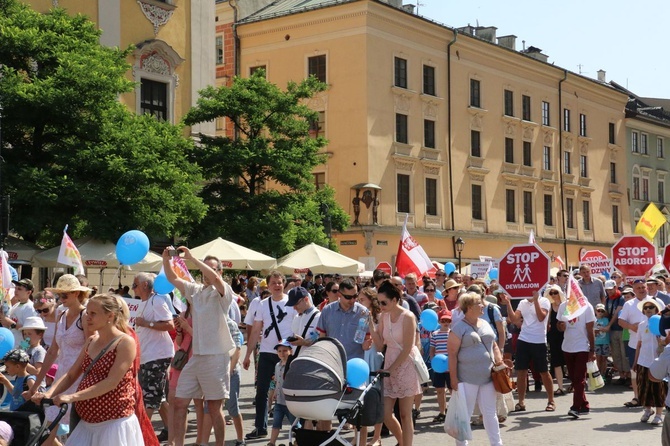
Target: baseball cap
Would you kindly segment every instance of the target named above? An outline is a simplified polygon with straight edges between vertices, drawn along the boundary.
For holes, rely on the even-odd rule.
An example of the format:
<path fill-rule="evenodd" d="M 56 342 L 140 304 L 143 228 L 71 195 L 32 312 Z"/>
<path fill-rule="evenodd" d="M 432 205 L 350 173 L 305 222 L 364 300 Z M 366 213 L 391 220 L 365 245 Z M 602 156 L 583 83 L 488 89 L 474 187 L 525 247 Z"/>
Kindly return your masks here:
<path fill-rule="evenodd" d="M 605 289 L 613 289 L 617 287 L 616 282 L 613 280 L 606 280 L 605 285 Z"/>
<path fill-rule="evenodd" d="M 22 286 L 28 289 L 29 290 L 33 290 L 34 288 L 34 284 L 33 284 L 32 280 L 25 278 L 24 279 L 18 280 L 11 280 L 13 281 L 11 282 L 17 286 Z"/>
<path fill-rule="evenodd" d="M 502 288 L 498 288 L 494 290 L 492 294 L 494 295 L 505 294 L 505 290 Z"/>
<path fill-rule="evenodd" d="M 622 294 L 626 294 L 629 293 L 634 294 L 633 288 L 629 287 L 625 287 L 622 291 Z"/>
<path fill-rule="evenodd" d="M 282 341 L 275 345 L 274 349 L 276 350 L 281 346 L 287 347 L 292 350 L 293 348 L 293 346 L 286 340 L 282 340 Z"/>
<path fill-rule="evenodd" d="M 598 310 L 605 310 L 605 305 L 601 303 L 600 303 L 596 305 L 595 309 Z"/>
<path fill-rule="evenodd" d="M 447 309 L 442 309 L 438 314 L 439 320 L 445 319 L 452 320 L 452 312 Z"/>
<path fill-rule="evenodd" d="M 309 292 L 302 286 L 298 286 L 291 289 L 288 294 L 288 302 L 284 305 L 291 307 L 296 305 L 299 301 L 308 296 L 310 296 Z"/>

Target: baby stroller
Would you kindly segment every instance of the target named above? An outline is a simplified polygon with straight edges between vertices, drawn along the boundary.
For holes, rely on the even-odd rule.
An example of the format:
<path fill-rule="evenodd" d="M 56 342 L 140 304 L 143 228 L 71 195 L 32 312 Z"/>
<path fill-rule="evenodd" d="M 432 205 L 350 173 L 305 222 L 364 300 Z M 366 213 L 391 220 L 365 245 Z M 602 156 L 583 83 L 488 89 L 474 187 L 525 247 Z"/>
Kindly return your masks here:
<path fill-rule="evenodd" d="M 0 411 L 0 420 L 4 421 L 10 425 L 14 432 L 14 438 L 9 446 L 36 446 L 44 443 L 53 429 L 57 427 L 61 419 L 68 410 L 68 404 L 62 404 L 58 413 L 54 421 L 49 424 L 45 417 L 44 408 L 53 404 L 53 400 L 49 399 L 43 399 L 38 407 L 33 402 L 28 402 L 15 411 Z"/>
<path fill-rule="evenodd" d="M 289 433 L 289 445 L 291 443 L 294 430 L 296 434 L 296 441 L 299 446 L 347 445 L 351 444 L 339 434 L 347 422 L 354 422 L 358 428 L 362 425 L 371 426 L 382 421 L 383 415 L 381 393 L 375 386 L 380 377 L 389 375 L 385 373 L 371 373 L 374 377 L 363 390 L 348 387 L 346 383 L 346 371 L 347 357 L 342 344 L 336 339 L 325 337 L 319 339 L 309 348 L 302 350 L 299 356 L 292 361 L 284 381 L 283 391 L 288 409 L 296 418 L 295 427 L 299 419 L 314 420 L 330 420 L 337 415 L 340 422 L 336 430 L 327 432 L 302 429 L 291 429 Z M 365 444 L 359 440 L 358 444 Z"/>

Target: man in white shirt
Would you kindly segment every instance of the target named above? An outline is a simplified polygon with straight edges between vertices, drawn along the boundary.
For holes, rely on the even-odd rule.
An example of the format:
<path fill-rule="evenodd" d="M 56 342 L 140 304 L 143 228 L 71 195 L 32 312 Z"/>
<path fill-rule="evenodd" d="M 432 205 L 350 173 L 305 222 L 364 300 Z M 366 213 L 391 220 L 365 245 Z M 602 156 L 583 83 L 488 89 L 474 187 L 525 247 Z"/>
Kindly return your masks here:
<path fill-rule="evenodd" d="M 548 396 L 548 402 L 545 410 L 552 413 L 555 409 L 553 382 L 548 370 L 546 337 L 547 327 L 547 317 L 551 308 L 551 304 L 548 299 L 540 296 L 538 291 L 534 291 L 532 298 L 521 300 L 515 312 L 507 295 L 499 295 L 499 304 L 507 306 L 508 320 L 521 328 L 517 343 L 515 366 L 517 373 L 518 404 L 516 406 L 516 411 L 525 411 L 525 400 L 528 370 L 532 361 L 535 371 L 539 373 Z"/>
<path fill-rule="evenodd" d="M 320 313 L 314 306 L 312 302 L 312 297 L 306 289 L 302 287 L 295 287 L 288 294 L 288 300 L 285 306 L 291 307 L 295 310 L 297 314 L 293 320 L 292 325 L 293 337 L 295 340 L 289 342 L 295 347 L 304 348 L 310 346 L 318 339 L 319 335 L 317 328 Z M 293 356 L 297 356 L 297 349 L 294 348 Z"/>
<path fill-rule="evenodd" d="M 17 348 L 23 339 L 22 334 L 20 330 L 25 323 L 27 318 L 37 316 L 36 312 L 33 305 L 32 298 L 34 287 L 33 282 L 29 279 L 25 278 L 20 280 L 11 280 L 15 287 L 15 295 L 16 303 L 12 305 L 7 314 L 2 316 L 2 326 L 11 330 L 14 335 L 14 348 Z"/>

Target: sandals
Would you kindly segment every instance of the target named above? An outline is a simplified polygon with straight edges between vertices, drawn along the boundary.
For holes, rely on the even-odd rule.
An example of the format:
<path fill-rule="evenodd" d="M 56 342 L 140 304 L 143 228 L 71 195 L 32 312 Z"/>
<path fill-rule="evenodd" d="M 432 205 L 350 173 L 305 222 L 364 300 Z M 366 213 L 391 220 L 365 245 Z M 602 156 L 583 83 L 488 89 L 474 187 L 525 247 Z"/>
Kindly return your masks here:
<path fill-rule="evenodd" d="M 631 408 L 634 407 L 640 407 L 640 404 L 637 398 L 633 398 L 631 401 L 624 403 L 624 406 L 627 407 Z"/>
<path fill-rule="evenodd" d="M 446 417 L 446 414 L 441 413 L 434 417 L 432 421 L 433 423 L 437 423 L 444 422 Z"/>
<path fill-rule="evenodd" d="M 556 406 L 554 402 L 552 401 L 550 402 L 548 402 L 546 407 L 545 410 L 545 411 L 549 412 L 553 412 L 556 410 Z"/>
<path fill-rule="evenodd" d="M 554 391 L 554 395 L 560 396 L 564 396 L 566 393 L 562 388 Z"/>
<path fill-rule="evenodd" d="M 521 412 L 526 411 L 526 406 L 519 403 L 518 402 L 515 406 L 515 412 Z"/>

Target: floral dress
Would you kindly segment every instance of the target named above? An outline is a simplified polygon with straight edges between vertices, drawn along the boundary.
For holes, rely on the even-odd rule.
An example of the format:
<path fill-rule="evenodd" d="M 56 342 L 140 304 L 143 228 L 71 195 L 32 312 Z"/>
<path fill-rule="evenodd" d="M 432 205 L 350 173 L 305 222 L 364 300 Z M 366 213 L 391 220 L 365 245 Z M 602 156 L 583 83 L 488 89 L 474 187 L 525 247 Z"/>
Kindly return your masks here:
<path fill-rule="evenodd" d="M 390 377 L 384 379 L 384 397 L 397 398 L 413 397 L 421 392 L 421 388 L 418 375 L 412 357 L 416 356 L 420 357 L 420 353 L 414 345 L 409 357 L 392 372 Z M 403 335 L 403 331 L 402 322 L 406 312 L 415 317 L 405 309 L 396 322 L 392 322 L 389 313 L 383 314 L 384 321 L 383 336 L 384 341 L 387 347 L 385 355 L 385 369 L 391 366 L 402 351 Z"/>

